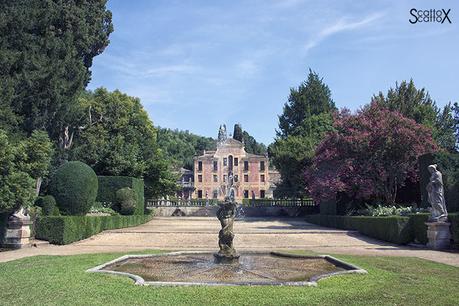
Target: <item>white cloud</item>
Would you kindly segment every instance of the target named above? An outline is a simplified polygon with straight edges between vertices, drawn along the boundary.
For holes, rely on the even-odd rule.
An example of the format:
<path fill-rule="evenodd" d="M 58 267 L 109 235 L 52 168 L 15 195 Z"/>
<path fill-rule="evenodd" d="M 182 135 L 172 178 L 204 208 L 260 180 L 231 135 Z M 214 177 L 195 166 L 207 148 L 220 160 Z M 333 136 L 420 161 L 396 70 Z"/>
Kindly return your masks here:
<path fill-rule="evenodd" d="M 174 74 L 180 74 L 191 73 L 195 72 L 198 68 L 196 66 L 190 65 L 177 64 L 173 65 L 167 65 L 149 68 L 144 71 L 141 73 L 145 76 L 164 76 Z"/>
<path fill-rule="evenodd" d="M 368 16 L 361 20 L 355 21 L 350 21 L 346 18 L 342 18 L 332 25 L 324 28 L 316 35 L 309 41 L 305 45 L 305 51 L 307 52 L 318 45 L 324 40 L 330 36 L 341 32 L 355 30 L 363 27 L 370 24 L 384 16 L 381 12 L 377 14 L 373 14 Z"/>

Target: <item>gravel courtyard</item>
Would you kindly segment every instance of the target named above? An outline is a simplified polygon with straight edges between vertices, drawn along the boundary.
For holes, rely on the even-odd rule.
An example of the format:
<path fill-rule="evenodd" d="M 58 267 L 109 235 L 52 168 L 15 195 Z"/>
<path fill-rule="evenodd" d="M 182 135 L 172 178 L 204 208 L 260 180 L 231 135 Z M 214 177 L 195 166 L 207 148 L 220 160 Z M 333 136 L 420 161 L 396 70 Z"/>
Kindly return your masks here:
<path fill-rule="evenodd" d="M 319 254 L 336 253 L 358 255 L 398 256 L 410 256 L 422 258 L 452 265 L 459 266 L 459 252 L 442 252 L 410 247 L 403 247 L 366 237 L 356 232 L 326 228 L 307 223 L 300 219 L 281 219 L 247 218 L 235 221 L 235 246 L 238 251 L 253 250 L 310 250 Z M 14 251 L 0 252 L 0 262 L 36 255 L 67 255 L 87 253 L 116 252 L 130 252 L 148 249 L 175 250 L 218 250 L 218 232 L 221 227 L 217 218 L 207 217 L 156 217 L 151 221 L 141 226 L 106 231 L 87 239 L 66 246 L 44 245 Z"/>

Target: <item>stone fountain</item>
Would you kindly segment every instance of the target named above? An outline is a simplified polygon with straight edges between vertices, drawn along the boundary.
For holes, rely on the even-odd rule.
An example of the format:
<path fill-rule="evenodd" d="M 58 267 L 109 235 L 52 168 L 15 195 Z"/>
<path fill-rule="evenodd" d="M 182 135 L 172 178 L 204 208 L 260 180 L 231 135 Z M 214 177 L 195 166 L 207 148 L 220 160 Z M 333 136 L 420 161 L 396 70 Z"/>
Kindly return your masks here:
<path fill-rule="evenodd" d="M 307 286 L 316 286 L 318 280 L 331 276 L 350 273 L 366 273 L 365 270 L 327 255 L 320 255 L 312 256 L 273 252 L 246 252 L 240 256 L 236 251 L 233 244 L 234 237 L 233 226 L 237 211 L 237 204 L 235 200 L 235 189 L 233 185 L 233 175 L 229 170 L 227 183 L 225 187 L 225 201 L 221 203 L 216 215 L 222 225 L 219 234 L 219 246 L 220 250 L 216 253 L 195 251 L 189 252 L 184 251 L 163 254 L 141 255 L 127 255 L 88 270 L 88 272 L 96 272 L 127 276 L 131 278 L 139 285 L 186 285 L 226 286 L 241 285 L 272 285 Z"/>
<path fill-rule="evenodd" d="M 220 206 L 216 214 L 221 224 L 221 229 L 219 232 L 219 252 L 214 254 L 215 259 L 216 263 L 230 264 L 238 261 L 240 255 L 236 251 L 233 244 L 234 235 L 233 228 L 234 221 L 236 216 L 237 208 L 237 204 L 234 199 L 234 194 L 235 192 L 233 184 L 233 176 L 230 171 L 228 174 L 228 181 L 226 190 L 227 194 L 223 203 L 218 205 Z"/>

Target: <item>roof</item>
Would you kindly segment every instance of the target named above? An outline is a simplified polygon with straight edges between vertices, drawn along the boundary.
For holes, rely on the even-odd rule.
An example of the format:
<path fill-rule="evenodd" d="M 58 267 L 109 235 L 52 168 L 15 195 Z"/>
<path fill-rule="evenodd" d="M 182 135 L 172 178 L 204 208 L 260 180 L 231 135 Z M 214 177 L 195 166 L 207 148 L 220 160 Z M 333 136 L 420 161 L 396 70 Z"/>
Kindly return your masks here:
<path fill-rule="evenodd" d="M 244 145 L 243 143 L 239 141 L 234 139 L 235 138 L 227 138 L 226 140 L 218 144 L 218 146 L 224 146 L 228 145 L 233 146 L 244 147 Z"/>
<path fill-rule="evenodd" d="M 267 157 L 263 155 L 259 155 L 250 153 L 246 153 L 246 156 L 249 158 L 265 158 Z"/>

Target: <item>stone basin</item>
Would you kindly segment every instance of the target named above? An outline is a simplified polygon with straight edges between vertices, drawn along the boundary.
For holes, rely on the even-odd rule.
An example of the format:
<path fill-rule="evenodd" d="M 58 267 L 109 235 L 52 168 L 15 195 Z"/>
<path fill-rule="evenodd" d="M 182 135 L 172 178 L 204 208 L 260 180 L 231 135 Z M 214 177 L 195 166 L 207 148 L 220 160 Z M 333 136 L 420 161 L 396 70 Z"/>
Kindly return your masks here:
<path fill-rule="evenodd" d="M 365 270 L 327 255 L 311 256 L 296 255 L 274 252 L 246 252 L 241 254 L 238 262 L 227 264 L 216 263 L 212 252 L 174 252 L 165 254 L 143 255 L 127 255 L 88 270 L 88 272 L 94 272 L 107 273 L 127 276 L 131 278 L 139 285 L 206 285 L 210 286 L 225 285 L 274 285 L 315 286 L 320 279 L 331 276 L 352 273 L 367 273 Z"/>

